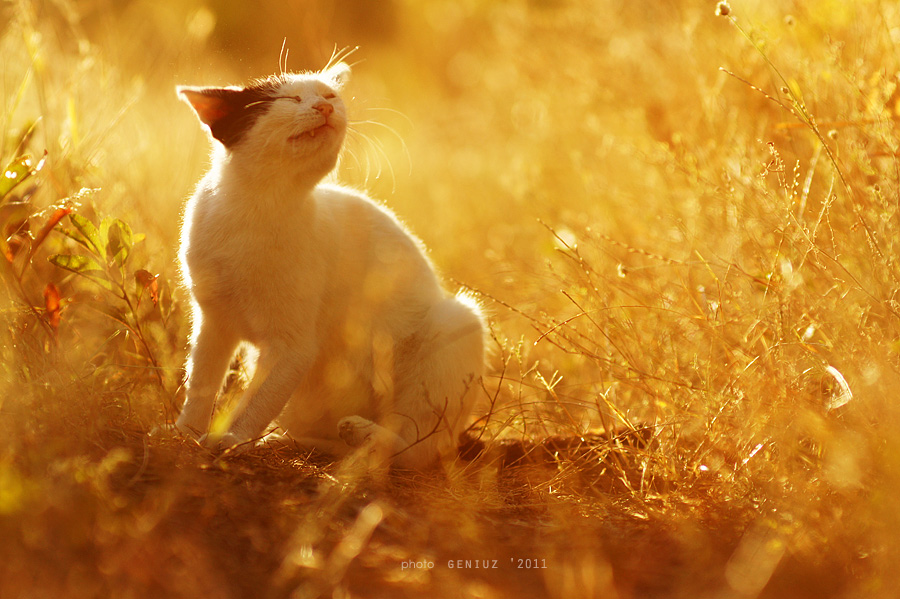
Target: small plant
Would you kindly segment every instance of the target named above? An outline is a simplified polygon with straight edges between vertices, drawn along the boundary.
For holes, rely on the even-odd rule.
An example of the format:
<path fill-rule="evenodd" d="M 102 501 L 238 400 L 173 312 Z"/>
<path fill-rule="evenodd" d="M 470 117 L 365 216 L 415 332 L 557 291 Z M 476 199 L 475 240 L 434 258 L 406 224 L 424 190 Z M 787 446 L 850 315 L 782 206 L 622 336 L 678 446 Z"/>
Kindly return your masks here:
<path fill-rule="evenodd" d="M 49 256 L 49 261 L 56 266 L 76 274 L 102 293 L 89 304 L 121 327 L 114 334 L 123 333 L 134 340 L 153 371 L 160 386 L 165 386 L 159 360 L 155 354 L 152 340 L 146 332 L 146 320 L 151 312 L 156 312 L 166 322 L 171 300 L 161 305 L 160 296 L 159 275 L 142 268 L 134 269 L 132 262 L 134 245 L 143 241 L 144 235 L 134 234 L 129 224 L 119 218 L 107 217 L 97 223 L 69 208 L 68 221 L 72 228 L 60 226 L 59 230 L 76 243 L 80 251 L 71 253 L 60 253 Z M 96 191 L 83 189 L 78 195 L 79 199 Z"/>
<path fill-rule="evenodd" d="M 60 300 L 58 288 L 51 281 L 43 285 L 43 305 L 36 299 L 37 291 L 30 288 L 28 278 L 34 257 L 58 222 L 73 210 L 67 205 L 51 207 L 48 217 L 44 211 L 38 211 L 30 200 L 38 186 L 34 180 L 45 164 L 46 154 L 37 162 L 29 155 L 21 155 L 7 164 L 0 179 L 0 272 L 7 285 L 10 296 L 28 309 L 54 340 L 60 320 Z M 39 224 L 36 234 L 32 234 L 32 227 Z"/>
<path fill-rule="evenodd" d="M 147 320 L 154 316 L 165 325 L 171 312 L 172 302 L 167 289 L 161 294 L 159 275 L 133 265 L 134 246 L 145 238 L 133 232 L 129 224 L 119 218 L 108 217 L 97 223 L 77 212 L 83 201 L 99 190 L 86 188 L 44 210 L 36 208 L 33 199 L 39 187 L 39 175 L 46 162 L 46 152 L 38 161 L 26 153 L 7 163 L 0 179 L 0 271 L 11 301 L 24 309 L 45 332 L 44 353 L 50 353 L 59 343 L 59 331 L 64 311 L 74 298 L 63 296 L 55 276 L 42 267 L 40 258 L 54 250 L 66 249 L 61 238 L 48 244 L 55 229 L 75 242 L 78 251 L 51 254 L 47 258 L 52 264 L 79 276 L 80 280 L 90 283 L 100 294 L 86 294 L 91 299 L 87 304 L 116 323 L 116 330 L 110 334 L 109 339 L 120 337 L 133 339 L 144 362 L 149 363 L 159 384 L 164 387 L 164 380 L 152 337 L 146 332 Z M 29 328 L 30 324 L 19 322 L 20 333 Z M 71 227 L 63 226 L 67 220 Z"/>

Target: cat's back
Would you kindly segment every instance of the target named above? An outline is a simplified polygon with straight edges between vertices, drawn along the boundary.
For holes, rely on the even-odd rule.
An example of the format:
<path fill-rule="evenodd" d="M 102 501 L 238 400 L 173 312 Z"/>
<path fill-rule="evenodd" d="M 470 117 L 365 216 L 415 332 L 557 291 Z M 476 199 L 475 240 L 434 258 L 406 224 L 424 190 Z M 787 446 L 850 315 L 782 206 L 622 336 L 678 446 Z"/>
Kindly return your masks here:
<path fill-rule="evenodd" d="M 423 244 L 394 214 L 390 209 L 372 199 L 364 193 L 355 189 L 339 185 L 323 184 L 317 187 L 315 193 L 317 216 L 324 229 L 329 230 L 329 235 L 340 240 L 344 252 L 357 250 L 361 258 L 405 262 L 408 266 L 426 268 L 430 273 L 433 269 Z"/>
<path fill-rule="evenodd" d="M 390 210 L 380 205 L 363 192 L 348 186 L 324 183 L 317 186 L 313 193 L 318 215 L 321 219 L 329 221 L 333 224 L 362 230 L 367 229 L 380 229 L 387 235 L 395 234 L 399 236 L 409 237 L 409 233 Z"/>
<path fill-rule="evenodd" d="M 364 193 L 344 186 L 321 184 L 315 191 L 318 217 L 335 247 L 334 251 L 353 263 L 364 265 L 369 279 L 368 284 L 373 285 L 376 278 L 387 277 L 400 285 L 406 279 L 418 281 L 418 286 L 428 291 L 439 288 L 437 277 L 423 245 L 394 214 L 391 210 L 371 199 Z"/>

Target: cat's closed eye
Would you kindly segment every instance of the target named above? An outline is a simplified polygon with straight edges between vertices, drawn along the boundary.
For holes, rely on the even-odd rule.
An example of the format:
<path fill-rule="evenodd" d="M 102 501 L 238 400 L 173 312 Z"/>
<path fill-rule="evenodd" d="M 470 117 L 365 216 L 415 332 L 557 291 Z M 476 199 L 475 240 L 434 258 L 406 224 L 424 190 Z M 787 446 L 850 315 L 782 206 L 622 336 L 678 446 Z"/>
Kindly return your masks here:
<path fill-rule="evenodd" d="M 280 99 L 288 99 L 300 103 L 302 102 L 302 97 L 300 96 L 277 96 L 270 98 L 269 101 L 274 101 Z"/>

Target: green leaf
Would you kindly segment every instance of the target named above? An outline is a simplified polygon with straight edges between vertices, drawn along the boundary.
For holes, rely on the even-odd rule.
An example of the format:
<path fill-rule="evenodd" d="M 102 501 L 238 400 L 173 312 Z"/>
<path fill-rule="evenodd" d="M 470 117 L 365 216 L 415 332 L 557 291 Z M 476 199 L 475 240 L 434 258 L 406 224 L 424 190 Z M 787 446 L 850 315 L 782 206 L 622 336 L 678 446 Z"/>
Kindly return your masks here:
<path fill-rule="evenodd" d="M 32 157 L 26 155 L 18 158 L 9 163 L 0 175 L 0 202 L 17 186 L 38 172 L 43 167 L 44 161 L 43 157 L 37 165 L 33 165 Z"/>
<path fill-rule="evenodd" d="M 0 177 L 0 200 L 8 194 L 19 184 L 31 176 L 31 157 L 25 156 L 17 159 L 7 165 Z"/>
<path fill-rule="evenodd" d="M 117 218 L 110 221 L 107 227 L 107 256 L 112 258 L 120 267 L 124 265 L 129 255 L 133 245 L 133 234 L 129 225 L 123 221 Z M 105 220 L 103 224 L 107 224 Z"/>
<path fill-rule="evenodd" d="M 102 265 L 93 258 L 88 256 L 76 255 L 62 255 L 58 254 L 49 257 L 48 259 L 52 264 L 80 275 L 99 285 L 109 291 L 114 291 L 113 285 L 108 279 Z"/>
<path fill-rule="evenodd" d="M 115 217 L 106 217 L 99 222 L 98 233 L 99 237 L 104 241 L 108 240 L 109 228 L 114 218 Z M 107 251 L 109 249 L 107 244 Z"/>
<path fill-rule="evenodd" d="M 75 213 L 69 215 L 70 222 L 75 226 L 77 230 L 88 242 L 98 256 L 105 256 L 106 245 L 95 225 L 85 217 Z"/>
<path fill-rule="evenodd" d="M 89 250 L 93 249 L 90 242 L 80 233 L 76 230 L 59 228 L 59 231 L 71 239 L 75 241 Z"/>

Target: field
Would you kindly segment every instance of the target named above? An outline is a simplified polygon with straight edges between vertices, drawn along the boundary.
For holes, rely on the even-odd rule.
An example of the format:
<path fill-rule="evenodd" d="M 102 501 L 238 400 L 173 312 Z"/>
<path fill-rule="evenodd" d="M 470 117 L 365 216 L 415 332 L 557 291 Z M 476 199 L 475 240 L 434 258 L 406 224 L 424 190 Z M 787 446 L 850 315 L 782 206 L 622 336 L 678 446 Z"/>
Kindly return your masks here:
<path fill-rule="evenodd" d="M 0 164 L 0 567 L 0 598 L 148 597 L 815 598 L 895 597 L 900 579 L 900 402 L 900 143 L 900 6 L 880 0 L 637 2 L 607 0 L 227 2 L 16 0 L 0 3 Z M 336 177 L 389 204 L 428 247 L 450 290 L 468 289 L 490 317 L 490 364 L 471 433 L 485 447 L 434 472 L 364 476 L 324 456 L 273 446 L 218 457 L 170 431 L 182 400 L 188 323 L 176 256 L 182 207 L 208 163 L 208 139 L 174 85 L 234 84 L 279 70 L 318 70 L 336 50 L 356 48 L 346 97 L 354 124 Z M 230 404 L 244 385 L 244 365 L 237 360 L 220 402 Z"/>

